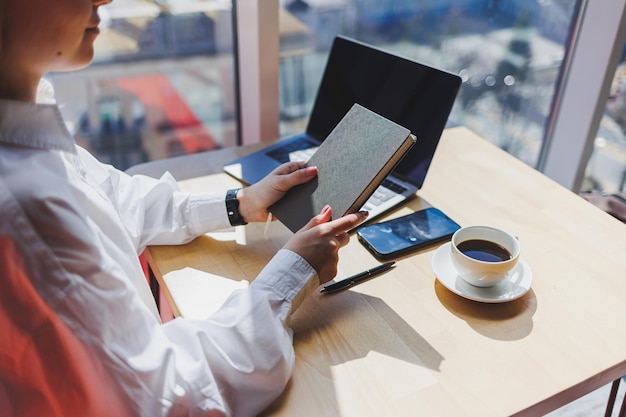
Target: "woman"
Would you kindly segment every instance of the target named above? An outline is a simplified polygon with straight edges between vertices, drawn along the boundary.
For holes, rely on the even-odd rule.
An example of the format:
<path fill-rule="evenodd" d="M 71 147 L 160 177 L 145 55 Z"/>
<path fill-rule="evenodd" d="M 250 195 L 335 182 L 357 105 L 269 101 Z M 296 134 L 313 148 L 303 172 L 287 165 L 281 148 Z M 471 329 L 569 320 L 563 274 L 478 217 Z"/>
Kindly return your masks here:
<path fill-rule="evenodd" d="M 74 143 L 51 96 L 43 97 L 41 79 L 47 72 L 76 70 L 89 64 L 93 56 L 93 43 L 99 33 L 97 8 L 112 0 L 0 0 L 0 235 L 9 236 L 22 257 L 28 259 L 28 276 L 37 293 L 79 340 L 99 358 L 110 377 L 117 382 L 133 415 L 256 415 L 282 391 L 291 374 L 294 360 L 291 331 L 284 323 L 306 294 L 336 276 L 339 249 L 349 241 L 348 231 L 365 219 L 367 213 L 353 214 L 331 221 L 331 209 L 327 207 L 289 240 L 246 290 L 235 291 L 220 310 L 206 321 L 175 320 L 162 325 L 137 257 L 147 245 L 184 243 L 208 231 L 252 221 L 265 221 L 268 207 L 283 196 L 289 188 L 312 179 L 317 173 L 316 167 L 303 168 L 301 163 L 284 164 L 254 186 L 230 193 L 239 205 L 229 218 L 223 193 L 190 194 L 178 192 L 173 178 L 167 174 L 158 180 L 140 176 L 131 177 L 98 161 Z M 0 381 L 0 406 L 3 398 L 2 385 L 11 387 L 11 380 Z"/>

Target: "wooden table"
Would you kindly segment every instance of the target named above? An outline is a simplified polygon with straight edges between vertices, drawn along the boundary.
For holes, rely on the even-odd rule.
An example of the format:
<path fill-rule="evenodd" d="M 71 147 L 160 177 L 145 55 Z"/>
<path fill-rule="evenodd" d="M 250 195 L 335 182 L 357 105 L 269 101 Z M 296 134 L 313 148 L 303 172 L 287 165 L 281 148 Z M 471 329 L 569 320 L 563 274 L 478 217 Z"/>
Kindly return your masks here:
<path fill-rule="evenodd" d="M 387 217 L 396 217 L 432 204 L 463 225 L 486 224 L 501 227 L 518 235 L 522 245 L 522 255 L 532 269 L 534 280 L 531 291 L 518 300 L 500 304 L 477 303 L 455 295 L 438 282 L 430 265 L 435 248 L 399 260 L 391 272 L 340 293 L 323 296 L 315 293 L 295 315 L 293 323 L 297 358 L 294 375 L 284 394 L 263 414 L 270 416 L 500 416 L 519 415 L 538 416 L 555 409 L 626 374 L 626 225 L 464 128 L 446 129 L 419 197 Z M 190 267 L 239 280 L 251 280 L 291 234 L 277 221 L 270 226 L 268 241 L 263 236 L 263 223 L 198 238 L 186 246 L 149 248 L 149 260 L 175 309 L 195 300 L 172 297 L 163 276 L 173 270 Z M 338 279 L 379 264 L 353 237 L 349 245 L 341 250 Z M 237 183 L 224 173 L 180 182 L 184 189 L 204 189 L 211 185 L 227 189 Z"/>

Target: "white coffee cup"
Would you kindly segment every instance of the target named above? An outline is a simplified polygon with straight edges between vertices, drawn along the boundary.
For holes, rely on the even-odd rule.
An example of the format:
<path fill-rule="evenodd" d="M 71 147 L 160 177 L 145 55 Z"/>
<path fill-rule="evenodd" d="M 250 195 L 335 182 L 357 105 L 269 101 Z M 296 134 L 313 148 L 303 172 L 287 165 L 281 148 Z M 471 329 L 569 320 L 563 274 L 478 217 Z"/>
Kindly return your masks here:
<path fill-rule="evenodd" d="M 494 227 L 477 225 L 463 227 L 457 230 L 451 238 L 451 259 L 456 270 L 463 279 L 470 284 L 479 287 L 488 287 L 496 285 L 507 277 L 508 272 L 515 267 L 519 259 L 521 250 L 519 240 L 513 235 L 503 230 Z"/>

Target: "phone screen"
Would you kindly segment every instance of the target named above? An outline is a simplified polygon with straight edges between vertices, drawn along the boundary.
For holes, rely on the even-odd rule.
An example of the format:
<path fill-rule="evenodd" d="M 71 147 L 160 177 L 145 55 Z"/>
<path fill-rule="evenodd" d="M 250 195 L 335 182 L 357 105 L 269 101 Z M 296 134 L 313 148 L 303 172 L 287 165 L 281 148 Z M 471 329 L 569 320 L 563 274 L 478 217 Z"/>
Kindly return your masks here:
<path fill-rule="evenodd" d="M 363 226 L 357 230 L 357 235 L 360 241 L 375 255 L 382 258 L 398 256 L 450 238 L 455 231 L 459 229 L 459 225 L 438 209 L 434 208 L 427 208 L 402 217 L 374 224 Z"/>

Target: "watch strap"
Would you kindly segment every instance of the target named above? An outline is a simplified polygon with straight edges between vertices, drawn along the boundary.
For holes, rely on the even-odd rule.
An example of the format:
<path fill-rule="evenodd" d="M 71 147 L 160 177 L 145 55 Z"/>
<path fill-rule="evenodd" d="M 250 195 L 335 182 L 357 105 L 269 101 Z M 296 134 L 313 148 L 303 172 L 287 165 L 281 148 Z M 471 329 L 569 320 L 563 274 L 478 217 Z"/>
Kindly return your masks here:
<path fill-rule="evenodd" d="M 241 188 L 231 189 L 226 192 L 226 196 L 225 201 L 228 218 L 231 225 L 234 226 L 244 225 L 248 223 L 244 221 L 244 220 L 239 210 L 239 202 L 237 198 L 237 194 Z"/>

